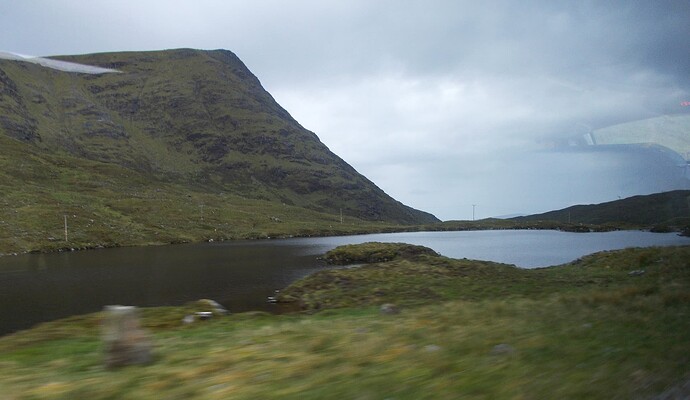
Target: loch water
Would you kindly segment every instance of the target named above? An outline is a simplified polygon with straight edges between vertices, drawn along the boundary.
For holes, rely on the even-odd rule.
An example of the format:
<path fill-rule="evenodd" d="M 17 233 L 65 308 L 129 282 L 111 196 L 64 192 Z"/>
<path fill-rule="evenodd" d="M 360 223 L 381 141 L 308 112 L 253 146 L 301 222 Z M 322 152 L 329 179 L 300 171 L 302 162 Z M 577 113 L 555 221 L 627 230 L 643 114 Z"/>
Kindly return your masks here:
<path fill-rule="evenodd" d="M 689 245 L 690 239 L 673 233 L 663 234 L 638 231 L 620 231 L 601 233 L 573 233 L 543 230 L 494 230 L 488 231 L 431 232 L 376 234 L 349 236 L 220 242 L 161 246 L 120 248 L 0 257 L 0 335 L 30 327 L 38 323 L 73 315 L 98 311 L 108 304 L 147 306 L 179 305 L 201 298 L 214 299 L 233 312 L 252 310 L 275 311 L 275 305 L 266 301 L 274 292 L 315 271 L 329 267 L 317 258 L 327 251 L 341 245 L 372 241 L 409 243 L 427 246 L 448 257 L 487 260 L 511 264 L 524 268 L 544 267 L 566 263 L 593 252 L 633 247 Z"/>

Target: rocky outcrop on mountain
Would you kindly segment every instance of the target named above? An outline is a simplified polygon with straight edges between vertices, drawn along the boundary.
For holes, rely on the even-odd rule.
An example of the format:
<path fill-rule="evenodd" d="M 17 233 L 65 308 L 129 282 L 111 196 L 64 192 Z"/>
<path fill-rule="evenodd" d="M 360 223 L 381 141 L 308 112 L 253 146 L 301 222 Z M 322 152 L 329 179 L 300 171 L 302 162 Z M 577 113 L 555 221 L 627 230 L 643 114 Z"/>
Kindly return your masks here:
<path fill-rule="evenodd" d="M 273 201 L 333 214 L 343 214 L 366 220 L 380 220 L 399 223 L 421 223 L 438 221 L 433 215 L 406 206 L 396 201 L 327 148 L 314 133 L 304 128 L 281 107 L 234 53 L 224 50 L 210 51 L 180 49 L 154 52 L 126 52 L 54 57 L 55 60 L 113 70 L 118 73 L 86 73 L 61 71 L 34 63 L 17 60 L 0 59 L 0 134 L 21 141 L 44 154 L 64 154 L 92 161 L 118 165 L 156 179 L 187 185 L 195 190 L 231 193 L 245 197 Z"/>

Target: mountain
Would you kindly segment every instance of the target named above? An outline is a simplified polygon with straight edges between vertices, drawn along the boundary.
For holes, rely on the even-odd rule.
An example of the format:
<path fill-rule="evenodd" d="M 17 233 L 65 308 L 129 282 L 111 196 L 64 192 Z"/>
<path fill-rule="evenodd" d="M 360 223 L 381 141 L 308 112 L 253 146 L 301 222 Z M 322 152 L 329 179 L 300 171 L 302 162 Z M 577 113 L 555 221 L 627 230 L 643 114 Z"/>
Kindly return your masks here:
<path fill-rule="evenodd" d="M 58 214 L 71 207 L 86 207 L 95 203 L 95 214 L 113 212 L 115 202 L 143 202 L 139 209 L 163 212 L 155 199 L 167 195 L 179 212 L 198 212 L 185 210 L 184 198 L 196 199 L 195 210 L 216 202 L 220 213 L 224 203 L 232 197 L 235 210 L 257 215 L 278 210 L 307 210 L 306 218 L 324 218 L 335 215 L 359 221 L 381 221 L 398 224 L 438 222 L 433 215 L 408 207 L 393 199 L 327 148 L 314 133 L 304 128 L 278 104 L 236 55 L 226 50 L 207 51 L 186 49 L 164 51 L 107 53 L 44 58 L 29 62 L 18 57 L 0 58 L 0 167 L 0 186 L 4 195 L 0 225 L 26 226 L 18 231 L 31 235 L 33 222 L 10 222 L 22 207 L 30 207 L 35 216 Z M 171 233 L 155 227 L 166 223 L 140 220 L 147 218 L 135 207 L 121 207 L 115 214 L 114 223 L 142 224 L 148 229 L 140 235 Z M 240 202 L 250 209 L 238 209 Z"/>
<path fill-rule="evenodd" d="M 578 205 L 555 211 L 521 217 L 513 218 L 514 221 L 552 221 L 591 224 L 622 223 L 645 226 L 646 225 L 665 224 L 682 226 L 690 224 L 690 190 L 679 190 L 653 194 L 636 196 L 619 200 L 592 205 Z"/>

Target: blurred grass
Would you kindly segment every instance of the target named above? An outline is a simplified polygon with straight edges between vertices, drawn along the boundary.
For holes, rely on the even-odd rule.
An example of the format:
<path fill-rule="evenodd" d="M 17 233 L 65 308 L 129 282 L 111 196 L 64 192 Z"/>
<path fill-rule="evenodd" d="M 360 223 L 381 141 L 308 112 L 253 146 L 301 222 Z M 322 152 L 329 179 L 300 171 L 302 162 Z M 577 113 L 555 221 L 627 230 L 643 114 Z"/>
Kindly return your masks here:
<path fill-rule="evenodd" d="M 354 297 L 355 308 L 336 300 L 333 309 L 322 305 L 320 313 L 275 316 L 262 313 L 239 314 L 182 327 L 179 320 L 195 307 L 142 309 L 144 325 L 154 333 L 155 363 L 109 371 L 103 369 L 98 334 L 99 313 L 50 323 L 0 339 L 0 399 L 144 398 L 254 399 L 259 398 L 314 399 L 332 398 L 361 399 L 516 399 L 559 398 L 578 399 L 649 398 L 690 378 L 690 247 L 630 249 L 587 256 L 573 264 L 537 270 L 525 270 L 489 263 L 430 256 L 399 257 L 384 263 L 333 271 L 340 278 L 364 274 L 373 281 L 353 279 L 349 289 L 321 288 L 335 299 Z M 381 294 L 368 299 L 356 297 L 359 287 L 380 287 L 384 281 L 389 285 Z M 393 301 L 402 306 L 401 314 L 380 315 L 377 304 Z M 645 269 L 644 275 L 630 276 L 630 270 Z M 427 296 L 420 288 L 432 289 L 439 296 Z M 296 285 L 319 281 L 320 277 L 310 277 Z"/>

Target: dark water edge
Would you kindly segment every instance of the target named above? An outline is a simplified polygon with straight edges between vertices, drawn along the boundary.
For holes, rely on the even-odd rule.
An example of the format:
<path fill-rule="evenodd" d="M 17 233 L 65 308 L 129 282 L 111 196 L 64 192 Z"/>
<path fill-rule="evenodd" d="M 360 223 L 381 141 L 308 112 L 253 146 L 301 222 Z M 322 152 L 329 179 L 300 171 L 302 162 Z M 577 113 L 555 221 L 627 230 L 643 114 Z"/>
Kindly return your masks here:
<path fill-rule="evenodd" d="M 690 244 L 690 239 L 671 234 L 658 234 L 636 231 L 624 231 L 601 233 L 570 233 L 555 231 L 504 231 L 418 232 L 330 237 L 259 240 L 122 248 L 43 254 L 32 254 L 0 258 L 0 335 L 31 327 L 35 324 L 68 316 L 99 311 L 105 305 L 113 304 L 134 305 L 142 307 L 179 305 L 202 298 L 214 299 L 233 312 L 256 310 L 276 312 L 276 306 L 265 301 L 274 292 L 311 273 L 329 267 L 317 258 L 327 251 L 340 245 L 371 241 L 402 242 L 427 246 L 446 256 L 457 258 L 481 259 L 512 264 L 525 268 L 562 264 L 594 252 L 628 247 Z"/>

